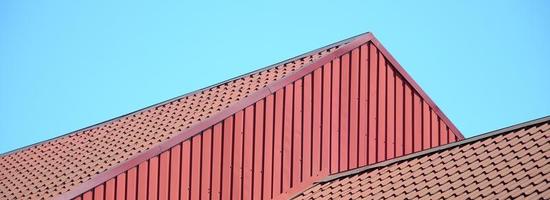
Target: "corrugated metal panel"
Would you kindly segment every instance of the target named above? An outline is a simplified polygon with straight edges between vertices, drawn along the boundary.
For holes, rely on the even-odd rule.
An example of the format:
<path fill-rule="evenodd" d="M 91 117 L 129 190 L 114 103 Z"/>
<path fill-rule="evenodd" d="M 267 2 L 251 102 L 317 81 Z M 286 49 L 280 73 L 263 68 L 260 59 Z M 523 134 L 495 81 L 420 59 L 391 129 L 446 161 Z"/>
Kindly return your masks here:
<path fill-rule="evenodd" d="M 105 188 L 109 195 L 114 192 L 116 197 L 126 197 L 170 199 L 176 198 L 189 199 L 229 199 L 257 199 L 286 198 L 322 177 L 390 159 L 451 142 L 458 139 L 437 111 L 402 73 L 374 42 L 368 42 L 343 53 L 257 101 L 198 134 L 151 158 L 77 198 L 90 198 L 88 193 Z M 112 181 L 117 184 L 113 190 Z M 96 200 L 100 196 L 92 195 Z"/>

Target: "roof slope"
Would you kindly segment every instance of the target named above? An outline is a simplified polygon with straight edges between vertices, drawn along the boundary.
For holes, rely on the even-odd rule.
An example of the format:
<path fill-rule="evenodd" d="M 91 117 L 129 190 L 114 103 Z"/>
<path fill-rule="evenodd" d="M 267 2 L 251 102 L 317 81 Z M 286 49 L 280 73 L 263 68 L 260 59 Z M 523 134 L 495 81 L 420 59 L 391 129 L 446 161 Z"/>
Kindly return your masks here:
<path fill-rule="evenodd" d="M 115 178 L 118 186 L 114 190 L 122 189 L 117 194 L 126 194 L 125 187 L 133 189 L 136 184 L 125 185 L 130 176 L 134 179 L 137 166 L 143 164 L 160 162 L 158 173 L 163 173 L 159 181 L 164 184 L 162 195 L 167 194 L 168 189 L 167 184 L 169 169 L 179 169 L 189 162 L 180 162 L 180 167 L 171 168 L 171 157 L 188 160 L 202 158 L 198 161 L 193 161 L 193 170 L 184 170 L 185 172 L 200 171 L 204 156 L 210 156 L 211 152 L 203 151 L 202 136 L 211 137 L 209 128 L 217 124 L 224 123 L 226 118 L 236 116 L 233 122 L 240 127 L 232 131 L 240 145 L 228 145 L 223 147 L 241 146 L 226 152 L 237 151 L 237 166 L 229 165 L 228 169 L 234 169 L 231 178 L 238 185 L 249 184 L 251 161 L 249 144 L 253 144 L 253 134 L 247 134 L 246 146 L 242 136 L 244 132 L 259 133 L 248 126 L 242 131 L 244 121 L 252 118 L 248 117 L 242 118 L 242 113 L 259 101 L 270 96 L 278 96 L 274 103 L 289 102 L 275 108 L 285 108 L 285 113 L 303 115 L 291 106 L 290 95 L 286 95 L 287 88 L 297 83 L 306 76 L 330 63 L 328 68 L 335 72 L 354 65 L 354 54 L 356 63 L 362 63 L 369 68 L 369 97 L 373 99 L 369 106 L 381 107 L 382 97 L 375 92 L 377 87 L 386 88 L 382 84 L 378 86 L 375 81 L 380 74 L 388 73 L 384 69 L 393 66 L 395 71 L 394 77 L 399 72 L 400 84 L 404 89 L 395 96 L 403 95 L 403 100 L 405 135 L 399 141 L 410 141 L 405 144 L 395 145 L 410 150 L 407 154 L 422 150 L 421 145 L 412 145 L 413 132 L 416 139 L 422 138 L 438 128 L 434 124 L 440 124 L 441 139 L 447 142 L 463 139 L 462 135 L 433 102 L 376 39 L 371 33 L 365 33 L 219 84 L 147 108 L 136 112 L 16 151 L 5 154 L 0 157 L 0 198 L 12 199 L 17 198 L 44 198 L 69 199 L 89 196 L 92 192 L 101 191 L 104 185 L 110 186 Z M 289 154 L 298 142 L 292 142 L 292 145 L 280 145 L 273 149 L 273 157 L 281 155 L 287 160 L 277 159 L 285 163 L 285 168 L 281 168 L 281 179 L 290 180 L 288 171 L 301 165 L 301 161 L 289 162 L 290 158 L 295 159 L 302 158 L 296 153 Z M 377 131 L 371 127 L 369 134 L 370 147 L 379 146 L 385 150 L 383 140 L 375 140 Z M 382 120 L 376 121 L 377 113 L 372 109 L 368 116 L 361 119 L 369 119 L 373 127 L 378 126 L 373 123 L 383 124 Z M 295 187 L 283 194 L 292 195 L 313 183 L 304 181 L 304 187 Z M 374 153 L 371 147 L 369 164 L 373 164 L 382 158 Z M 369 48 L 368 53 L 359 60 L 357 58 L 359 48 Z M 333 76 L 323 71 L 323 78 L 338 80 L 345 76 Z M 346 116 L 335 109 L 330 112 L 333 117 Z M 339 132 L 336 128 L 330 128 L 331 135 L 338 136 Z M 150 172 L 155 174 L 157 170 L 143 171 L 143 177 L 148 177 Z M 331 107 L 341 106 L 336 103 L 340 97 L 335 96 Z M 192 140 L 196 145 L 189 149 L 184 148 L 185 144 L 189 144 Z M 282 133 L 292 131 L 293 127 L 287 125 Z M 210 186 L 199 186 L 207 194 Z M 287 186 L 290 181 L 282 181 L 280 193 L 283 185 Z M 414 141 L 426 144 L 435 143 L 431 141 Z M 315 180 L 329 174 L 315 175 Z M 428 122 L 436 119 L 437 123 L 432 123 L 431 130 Z M 278 134 L 283 126 L 279 124 L 276 130 Z M 180 190 L 190 191 L 181 184 Z M 114 192 L 108 186 L 105 193 Z M 365 80 L 360 87 L 367 88 Z M 331 90 L 340 84 L 332 84 Z M 347 102 L 353 102 L 345 94 Z M 346 78 L 347 82 L 358 83 Z M 333 120 L 334 127 L 339 120 Z M 340 172 L 330 170 L 330 174 Z M 251 113 L 245 116 L 257 116 Z M 286 143 L 290 137 L 284 137 Z M 285 121 L 292 119 L 285 116 Z M 191 178 L 181 173 L 184 178 Z M 248 159 L 239 160 L 242 156 Z M 245 167 L 247 173 L 243 176 Z M 235 134 L 238 130 L 241 134 Z"/>
<path fill-rule="evenodd" d="M 293 71 L 302 67 L 329 54 L 348 42 L 348 39 L 307 53 L 242 76 L 221 83 L 201 90 L 196 91 L 138 111 L 47 141 L 5 154 L 0 157 L 0 199 L 12 199 L 18 197 L 52 197 L 67 191 L 74 186 L 87 181 L 95 175 L 105 171 L 118 164 L 165 141 L 198 123 L 235 104 L 249 95 L 284 77 Z"/>
<path fill-rule="evenodd" d="M 474 199 L 481 198 L 494 199 L 523 198 L 530 199 L 549 198 L 550 191 L 550 116 L 541 119 L 528 122 L 455 143 L 392 160 L 375 166 L 371 166 L 335 175 L 324 180 L 297 196 L 296 199 L 338 199 L 342 198 L 359 199 L 450 199 L 458 197 L 463 198 L 468 197 Z"/>

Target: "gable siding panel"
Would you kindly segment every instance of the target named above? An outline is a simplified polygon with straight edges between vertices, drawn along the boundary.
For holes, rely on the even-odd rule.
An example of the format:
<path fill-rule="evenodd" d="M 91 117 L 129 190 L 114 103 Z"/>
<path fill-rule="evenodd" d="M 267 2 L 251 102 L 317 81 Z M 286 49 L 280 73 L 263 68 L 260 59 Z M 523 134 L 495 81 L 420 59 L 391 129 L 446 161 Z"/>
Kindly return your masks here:
<path fill-rule="evenodd" d="M 293 115 L 293 119 L 292 126 L 293 124 L 293 129 L 291 133 L 292 137 L 292 153 L 291 181 L 290 188 L 295 183 L 302 182 L 302 173 L 303 169 L 302 167 L 303 143 L 302 139 L 304 135 L 302 129 L 303 119 L 302 111 L 303 105 L 302 96 L 303 92 L 302 88 L 303 83 L 302 79 L 298 79 L 294 84 Z"/>
<path fill-rule="evenodd" d="M 331 120 L 330 116 L 331 114 L 331 91 L 332 69 L 331 71 L 332 62 L 328 62 L 330 63 L 325 64 L 323 68 L 323 76 L 322 81 L 323 87 L 321 88 L 322 96 L 322 114 L 321 112 L 322 120 L 322 148 L 320 149 L 322 153 L 321 160 L 322 166 L 322 170 L 323 174 L 330 174 L 330 166 L 331 160 L 330 162 L 331 152 L 331 124 L 330 126 Z"/>
<path fill-rule="evenodd" d="M 340 60 L 341 59 L 337 58 L 332 61 L 331 72 L 332 76 L 331 79 L 331 100 L 330 129 L 330 135 L 331 133 L 330 142 L 330 173 L 339 172 L 339 152 L 340 126 L 340 99 L 341 95 L 340 90 Z"/>
<path fill-rule="evenodd" d="M 367 138 L 368 142 L 367 144 L 368 148 L 367 152 L 367 160 L 368 164 L 374 164 L 376 161 L 377 152 L 376 151 L 377 139 L 376 141 L 377 131 L 377 109 L 378 81 L 378 51 L 375 46 L 369 43 L 369 65 L 368 69 L 369 75 L 369 85 L 368 110 L 369 116 L 364 123 L 368 123 L 368 133 Z"/>
<path fill-rule="evenodd" d="M 183 142 L 182 141 L 181 162 L 181 172 L 180 181 L 181 179 L 180 188 L 180 198 L 183 199 L 189 199 L 190 197 L 191 191 L 191 178 L 190 180 L 191 174 L 191 150 L 192 140 L 188 140 Z"/>
<path fill-rule="evenodd" d="M 205 199 L 209 199 L 211 194 L 212 189 L 211 180 L 212 170 L 211 172 L 212 154 L 212 128 L 209 128 L 203 132 L 202 142 L 201 159 L 201 198 Z"/>
<path fill-rule="evenodd" d="M 348 170 L 349 162 L 349 136 L 350 132 L 349 125 L 350 121 L 349 118 L 350 106 L 349 108 L 350 101 L 349 97 L 350 85 L 350 72 L 349 65 L 350 59 L 349 54 L 345 54 L 341 56 L 340 81 L 340 90 L 341 92 L 339 109 L 340 107 L 339 126 L 339 158 L 340 167 L 339 165 L 339 171 L 344 171 Z"/>
<path fill-rule="evenodd" d="M 93 199 L 98 200 L 103 200 L 104 198 L 105 193 L 104 192 L 104 184 L 102 184 L 100 185 L 94 189 Z"/>
<path fill-rule="evenodd" d="M 313 153 L 312 147 L 315 140 L 313 136 L 312 130 L 313 126 L 312 123 L 312 119 L 313 111 L 312 113 L 313 101 L 312 97 L 313 92 L 312 83 L 313 74 L 309 74 L 304 77 L 303 82 L 303 108 L 301 112 L 303 123 L 302 153 L 302 173 L 301 180 L 309 178 L 312 174 L 312 166 L 313 158 L 312 151 Z"/>
<path fill-rule="evenodd" d="M 131 200 L 136 200 L 137 188 L 136 190 L 137 184 L 137 167 L 134 167 L 127 172 L 126 195 L 126 199 Z"/>
<path fill-rule="evenodd" d="M 264 156 L 263 161 L 264 159 L 264 164 L 263 177 L 264 177 L 262 186 L 263 190 L 262 194 L 263 199 L 271 199 L 273 191 L 273 171 L 274 137 L 274 108 L 275 104 L 274 101 L 275 97 L 273 94 L 265 97 L 266 106 L 264 114 L 265 120 L 265 133 L 264 137 L 265 139 Z"/>
<path fill-rule="evenodd" d="M 394 72 L 392 68 L 388 66 L 386 75 L 387 85 L 387 92 L 386 121 L 386 128 L 387 132 L 386 137 L 386 159 L 391 159 L 395 157 L 395 144 L 396 146 L 395 137 L 396 139 L 395 126 L 396 117 L 395 110 L 395 83 Z"/>
<path fill-rule="evenodd" d="M 368 114 L 368 94 L 369 82 L 368 78 L 369 54 L 369 45 L 365 44 L 358 48 L 359 52 L 360 61 L 359 62 L 359 99 L 359 115 L 358 119 L 359 127 L 358 131 L 359 136 L 358 138 L 359 142 L 358 147 L 358 166 L 363 166 L 367 164 L 367 159 L 368 128 L 368 120 L 367 122 Z"/>
<path fill-rule="evenodd" d="M 96 187 L 95 191 L 105 190 L 104 197 L 110 197 L 113 193 L 121 199 L 136 196 L 139 200 L 148 195 L 150 199 L 165 198 L 197 199 L 201 198 L 224 199 L 277 199 L 287 197 L 324 176 L 368 165 L 458 140 L 443 119 L 395 67 L 374 43 L 368 42 L 342 54 L 267 96 L 196 135 L 153 157 L 107 182 Z M 88 192 L 77 197 L 89 198 Z M 99 195 L 93 195 L 93 199 L 100 199 Z"/>
<path fill-rule="evenodd" d="M 169 151 L 163 152 L 160 156 L 159 178 L 159 182 L 158 189 L 159 193 L 158 198 L 161 200 L 166 200 L 169 198 L 169 194 L 170 168 L 170 158 L 171 150 Z"/>
<path fill-rule="evenodd" d="M 254 132 L 255 116 L 254 114 L 255 110 L 254 105 L 245 108 L 245 113 L 243 139 L 243 153 L 243 157 L 242 180 L 246 180 L 241 182 L 242 186 L 242 199 L 252 199 L 252 193 L 253 172 L 253 164 L 252 164 L 254 160 L 253 153 L 255 145 L 254 136 Z M 259 131 L 258 134 L 262 134 Z"/>
<path fill-rule="evenodd" d="M 264 163 L 265 141 L 264 137 L 265 133 L 264 124 L 265 117 L 264 113 L 265 109 L 265 101 L 266 100 L 262 99 L 255 104 L 254 132 L 252 133 L 253 141 L 253 152 L 252 150 L 253 158 L 253 179 L 251 183 L 251 192 L 254 196 L 253 195 L 253 199 L 261 199 L 263 193 Z"/>
<path fill-rule="evenodd" d="M 376 136 L 377 144 L 375 149 L 377 150 L 377 162 L 384 161 L 387 155 L 386 138 L 388 133 L 386 129 L 387 101 L 386 96 L 387 98 L 386 86 L 387 82 L 386 77 L 386 71 L 387 67 L 385 59 L 383 55 L 380 52 L 378 55 L 378 72 L 377 77 L 378 81 L 377 97 L 378 95 L 377 102 L 377 131 Z"/>
<path fill-rule="evenodd" d="M 358 122 L 359 116 L 359 58 L 359 48 L 355 48 L 357 49 L 352 50 L 350 64 L 350 92 L 349 123 L 349 141 L 348 139 L 349 146 L 348 150 L 349 154 L 349 168 L 351 169 L 356 168 L 358 164 L 359 128 Z"/>
<path fill-rule="evenodd" d="M 222 168 L 223 144 L 223 123 L 219 123 L 214 126 L 213 130 L 212 157 L 212 177 L 211 175 L 212 182 L 211 189 L 212 187 L 211 194 L 211 199 L 221 199 L 221 194 L 222 172 L 223 166 Z"/>

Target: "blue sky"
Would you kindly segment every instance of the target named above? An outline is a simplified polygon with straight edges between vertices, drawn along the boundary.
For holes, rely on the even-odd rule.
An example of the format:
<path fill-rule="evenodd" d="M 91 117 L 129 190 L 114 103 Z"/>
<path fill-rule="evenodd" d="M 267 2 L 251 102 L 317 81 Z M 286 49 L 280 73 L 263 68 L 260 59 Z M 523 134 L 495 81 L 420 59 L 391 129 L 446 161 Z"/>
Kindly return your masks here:
<path fill-rule="evenodd" d="M 550 114 L 550 2 L 541 0 L 525 1 L 394 1 L 390 3 L 369 1 L 283 1 L 263 2 L 149 1 L 34 1 L 9 0 L 0 2 L 0 153 L 70 132 L 221 81 L 348 37 L 367 31 L 373 32 L 377 37 L 428 94 L 467 137 Z"/>

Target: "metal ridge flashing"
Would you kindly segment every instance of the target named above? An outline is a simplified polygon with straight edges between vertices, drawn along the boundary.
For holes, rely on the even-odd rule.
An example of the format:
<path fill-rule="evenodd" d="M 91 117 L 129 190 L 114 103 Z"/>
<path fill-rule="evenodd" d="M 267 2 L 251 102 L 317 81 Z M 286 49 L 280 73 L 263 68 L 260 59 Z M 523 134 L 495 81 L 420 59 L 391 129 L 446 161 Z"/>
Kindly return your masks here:
<path fill-rule="evenodd" d="M 116 117 L 93 124 L 89 126 L 72 131 L 52 138 L 21 147 L 2 153 L 0 153 L 0 157 L 2 157 L 14 153 L 27 149 L 52 141 L 56 140 L 69 135 L 92 129 L 107 123 L 129 116 L 140 113 L 149 109 L 166 104 L 173 101 L 198 93 L 202 92 L 241 78 L 278 66 L 311 54 L 324 49 L 328 49 L 338 45 L 346 44 L 348 42 L 366 33 L 365 33 L 336 42 L 321 47 L 301 54 L 273 64 L 243 74 L 235 77 L 230 78 L 225 80 L 205 87 L 165 100 L 125 114 L 120 115 Z"/>
<path fill-rule="evenodd" d="M 393 66 L 403 77 L 406 81 L 410 83 L 412 87 L 433 109 L 449 127 L 453 132 L 459 139 L 464 139 L 464 136 L 440 109 L 435 103 L 427 94 L 408 73 L 399 63 L 388 51 L 374 36 L 372 41 L 374 44 Z"/>
<path fill-rule="evenodd" d="M 316 185 L 351 176 L 371 170 L 388 166 L 392 164 L 410 160 L 435 153 L 443 151 L 456 147 L 468 144 L 479 141 L 499 135 L 511 133 L 512 131 L 528 127 L 547 122 L 550 122 L 550 115 L 543 117 L 513 125 L 485 133 L 460 141 L 436 147 L 426 150 L 404 156 L 375 164 L 336 174 L 330 175 L 316 182 L 315 186 Z"/>
<path fill-rule="evenodd" d="M 342 47 L 304 66 L 285 77 L 269 84 L 265 87 L 256 91 L 248 96 L 238 101 L 221 111 L 202 121 L 198 122 L 175 136 L 167 140 L 157 144 L 151 148 L 136 155 L 107 170 L 96 175 L 89 180 L 84 182 L 54 198 L 55 199 L 71 199 L 92 189 L 96 186 L 122 173 L 154 156 L 158 155 L 164 151 L 179 143 L 184 141 L 195 135 L 199 134 L 204 130 L 213 125 L 263 98 L 271 94 L 277 90 L 322 66 L 327 62 L 346 53 L 355 48 L 375 38 L 371 33 L 367 32 L 344 40 L 340 42 L 334 43 L 332 45 L 344 43 Z M 314 50 L 313 52 L 328 47 L 327 46 Z M 292 58 L 294 59 L 303 55 Z M 276 66 L 277 64 L 269 66 Z"/>

